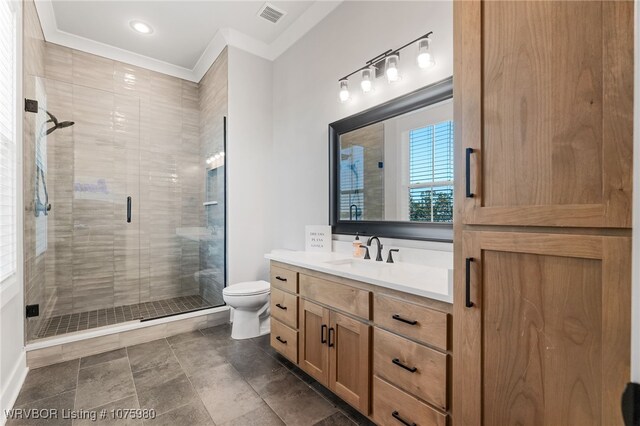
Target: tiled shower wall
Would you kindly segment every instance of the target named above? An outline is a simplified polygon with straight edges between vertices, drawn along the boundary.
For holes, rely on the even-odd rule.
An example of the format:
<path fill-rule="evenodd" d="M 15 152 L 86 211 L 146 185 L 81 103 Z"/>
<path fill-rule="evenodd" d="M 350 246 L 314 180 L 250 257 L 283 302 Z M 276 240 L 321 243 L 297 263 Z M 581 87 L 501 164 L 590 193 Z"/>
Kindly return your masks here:
<path fill-rule="evenodd" d="M 216 265 L 224 272 L 224 238 L 192 238 L 194 228 L 203 231 L 208 224 L 204 205 L 207 174 L 203 157 L 222 144 L 222 114 L 226 114 L 226 54 L 222 55 L 203 80 L 202 96 L 197 84 L 64 47 L 44 42 L 33 1 L 25 3 L 25 95 L 34 97 L 38 88 L 46 92 L 47 106 L 61 120 L 73 120 L 77 124 L 71 128 L 58 130 L 47 138 L 47 180 L 52 208 L 48 219 L 46 251 L 36 248 L 37 219 L 34 214 L 35 123 L 33 117 L 25 116 L 24 171 L 25 191 L 25 268 L 27 303 L 40 303 L 41 319 L 50 316 L 169 298 L 209 292 L 219 298 L 223 280 L 214 291 L 204 282 L 197 271 Z M 108 201 L 95 196 L 84 197 L 78 194 L 77 184 L 102 186 Z M 133 199 L 132 223 L 126 223 L 126 196 Z M 37 319 L 28 325 L 28 339 L 38 327 Z M 214 120 L 213 131 L 206 120 Z"/>
<path fill-rule="evenodd" d="M 225 280 L 225 268 L 226 262 L 225 255 L 226 233 L 225 214 L 226 206 L 224 172 L 224 159 L 216 163 L 221 166 L 207 171 L 205 190 L 205 198 L 209 201 L 216 201 L 218 204 L 205 207 L 205 219 L 208 229 L 212 230 L 210 237 L 201 241 L 200 246 L 200 270 L 207 271 L 200 280 L 201 294 L 206 300 L 213 302 L 220 299 Z M 225 49 L 199 83 L 200 107 L 200 146 L 202 159 L 225 150 L 223 117 L 227 116 L 228 70 L 228 50 Z"/>

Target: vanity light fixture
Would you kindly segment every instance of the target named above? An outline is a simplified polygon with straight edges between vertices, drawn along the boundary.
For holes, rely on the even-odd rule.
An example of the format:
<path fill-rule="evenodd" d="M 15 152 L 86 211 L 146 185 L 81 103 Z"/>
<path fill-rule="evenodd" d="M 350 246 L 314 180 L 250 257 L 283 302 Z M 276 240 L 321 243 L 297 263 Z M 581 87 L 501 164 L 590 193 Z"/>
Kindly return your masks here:
<path fill-rule="evenodd" d="M 136 32 L 147 35 L 153 33 L 153 28 L 148 24 L 139 20 L 131 20 L 130 23 L 131 28 L 135 30 Z"/>
<path fill-rule="evenodd" d="M 426 37 L 421 39 L 417 41 L 418 50 L 417 61 L 419 68 L 429 68 L 436 65 L 430 50 L 430 46 L 431 40 Z"/>
<path fill-rule="evenodd" d="M 386 74 L 389 84 L 400 80 L 399 60 L 400 56 L 400 51 L 416 43 L 418 51 L 416 58 L 419 67 L 423 69 L 432 67 L 435 63 L 431 49 L 431 39 L 429 38 L 434 32 L 429 32 L 396 49 L 390 49 L 367 61 L 364 66 L 339 79 L 339 98 L 340 102 L 345 103 L 351 99 L 348 87 L 348 79 L 354 75 L 360 73 L 361 77 L 360 85 L 363 93 L 370 93 L 373 88 L 373 78 Z"/>
<path fill-rule="evenodd" d="M 368 67 L 364 69 L 363 69 L 361 73 L 362 80 L 361 81 L 361 88 L 363 92 L 364 93 L 368 93 L 372 90 L 373 86 L 372 79 L 372 71 L 373 73 L 372 67 Z"/>
<path fill-rule="evenodd" d="M 350 95 L 348 87 L 348 81 L 346 78 L 339 81 L 339 86 L 340 88 L 339 92 L 339 96 L 340 102 L 344 103 L 350 99 Z"/>
<path fill-rule="evenodd" d="M 398 81 L 400 77 L 399 74 L 398 65 L 399 59 L 399 55 L 395 54 L 396 55 L 391 55 L 387 57 L 386 62 L 386 74 L 388 82 L 391 83 Z"/>

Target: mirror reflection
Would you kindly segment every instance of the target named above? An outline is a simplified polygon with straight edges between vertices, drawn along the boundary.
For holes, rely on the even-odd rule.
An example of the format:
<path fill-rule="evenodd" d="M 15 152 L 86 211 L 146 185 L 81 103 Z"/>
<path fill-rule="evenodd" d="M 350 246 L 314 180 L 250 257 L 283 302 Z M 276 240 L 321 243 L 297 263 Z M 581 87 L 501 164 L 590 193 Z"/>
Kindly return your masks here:
<path fill-rule="evenodd" d="M 445 101 L 340 135 L 339 189 L 340 193 L 340 221 L 404 221 L 430 223 L 451 223 L 453 219 L 453 147 L 454 129 L 452 99 Z"/>

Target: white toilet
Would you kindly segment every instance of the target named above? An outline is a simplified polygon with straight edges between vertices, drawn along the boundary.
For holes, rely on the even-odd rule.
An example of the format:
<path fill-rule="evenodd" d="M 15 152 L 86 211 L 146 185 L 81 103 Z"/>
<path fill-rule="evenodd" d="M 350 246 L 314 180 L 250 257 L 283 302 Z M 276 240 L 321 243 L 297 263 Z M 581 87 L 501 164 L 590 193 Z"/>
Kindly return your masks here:
<path fill-rule="evenodd" d="M 270 333 L 270 311 L 269 307 L 270 297 L 270 284 L 265 281 L 253 281 L 231 285 L 223 289 L 223 299 L 232 309 L 232 332 L 231 337 L 238 340 L 252 338 Z"/>

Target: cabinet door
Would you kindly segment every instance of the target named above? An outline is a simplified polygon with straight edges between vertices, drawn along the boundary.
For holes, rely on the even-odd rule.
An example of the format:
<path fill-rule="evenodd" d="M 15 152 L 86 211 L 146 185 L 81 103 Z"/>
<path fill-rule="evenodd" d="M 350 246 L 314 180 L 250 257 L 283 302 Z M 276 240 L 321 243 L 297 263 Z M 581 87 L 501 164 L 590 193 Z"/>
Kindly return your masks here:
<path fill-rule="evenodd" d="M 309 301 L 301 299 L 299 305 L 299 329 L 300 337 L 298 346 L 299 350 L 298 358 L 300 367 L 306 372 L 324 385 L 328 385 L 328 373 L 329 369 L 328 346 L 329 310 Z"/>
<path fill-rule="evenodd" d="M 460 196 L 461 222 L 468 224 L 597 227 L 631 228 L 633 72 L 633 1 L 468 1 L 455 3 L 455 65 L 456 177 L 456 191 Z"/>
<path fill-rule="evenodd" d="M 462 232 L 463 256 L 456 258 L 454 300 L 453 415 L 456 425 L 608 425 L 623 424 L 619 401 L 630 373 L 630 237 L 502 232 L 467 232 Z"/>
<path fill-rule="evenodd" d="M 366 324 L 341 314 L 331 311 L 331 317 L 328 343 L 330 360 L 329 381 L 329 388 L 338 396 L 365 414 L 369 414 L 370 343 L 370 326 Z"/>

